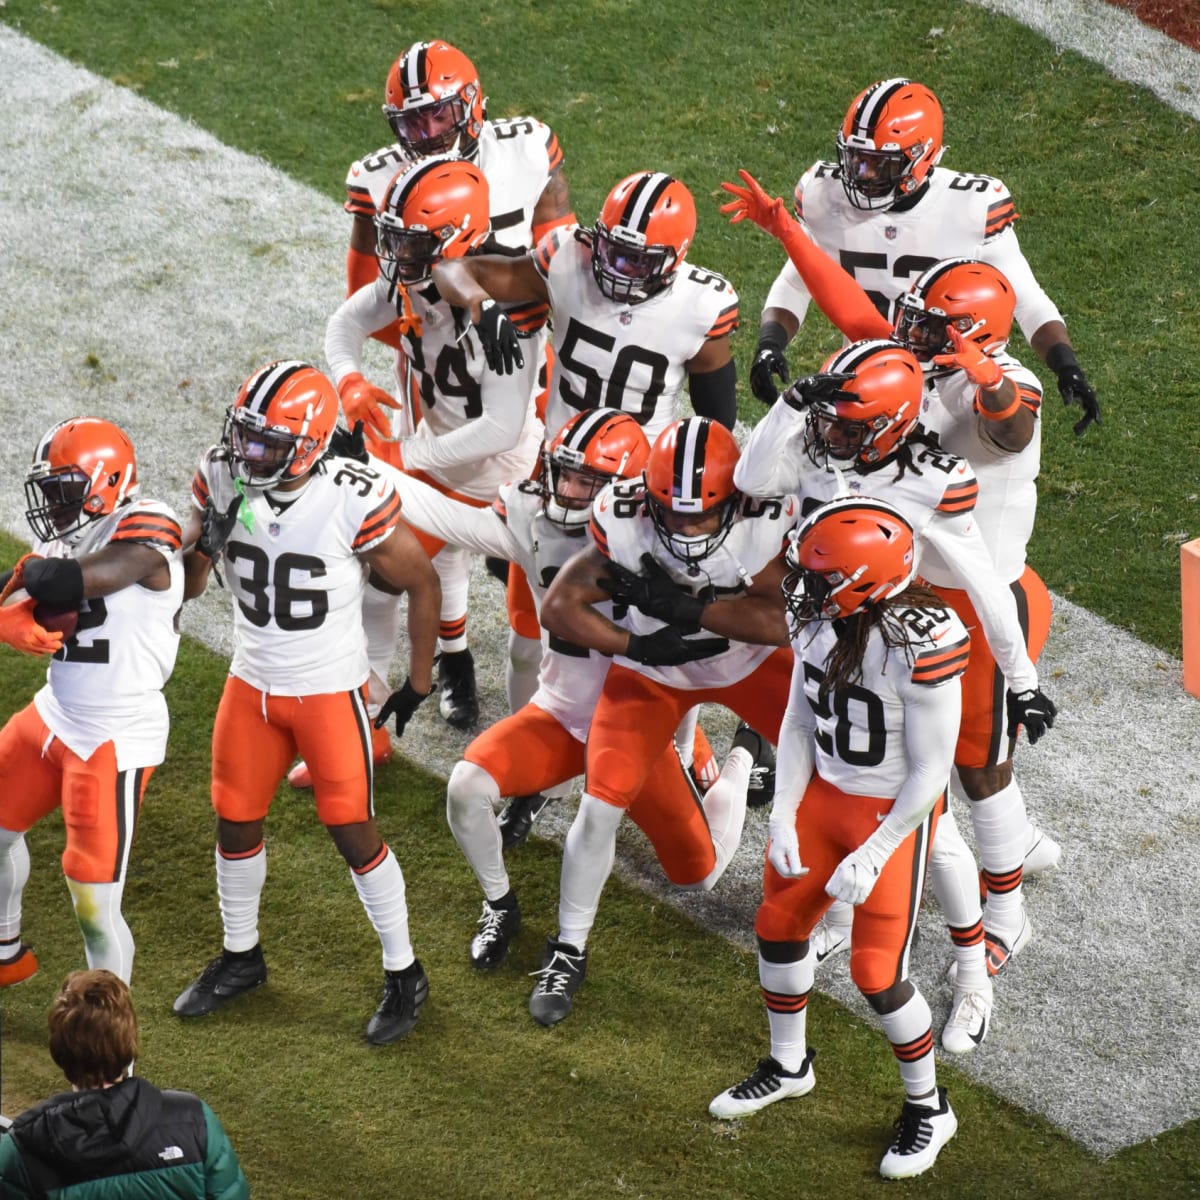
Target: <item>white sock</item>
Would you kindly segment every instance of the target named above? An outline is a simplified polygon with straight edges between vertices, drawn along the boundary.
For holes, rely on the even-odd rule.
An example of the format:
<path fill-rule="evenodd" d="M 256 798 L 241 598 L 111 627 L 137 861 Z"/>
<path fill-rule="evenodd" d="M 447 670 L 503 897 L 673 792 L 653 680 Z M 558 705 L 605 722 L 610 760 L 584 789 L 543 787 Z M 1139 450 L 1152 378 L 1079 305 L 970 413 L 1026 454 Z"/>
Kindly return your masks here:
<path fill-rule="evenodd" d="M 121 911 L 121 901 L 125 881 L 103 884 L 85 883 L 67 878 L 67 884 L 84 941 L 86 958 L 89 968 L 110 970 L 128 984 L 130 980 L 134 955 L 134 939 Z"/>
<path fill-rule="evenodd" d="M 540 638 L 534 639 L 525 637 L 510 628 L 508 635 L 508 652 L 505 677 L 507 699 L 510 713 L 515 713 L 527 704 L 537 690 L 539 673 L 543 649 Z"/>
<path fill-rule="evenodd" d="M 771 1054 L 785 1070 L 792 1072 L 800 1070 L 807 1052 L 806 1021 L 808 997 L 814 985 L 813 959 L 810 951 L 801 959 L 788 963 L 772 963 L 759 955 L 758 964 L 760 983 L 768 1014 Z"/>
<path fill-rule="evenodd" d="M 216 872 L 219 904 L 224 930 L 224 948 L 231 952 L 243 952 L 254 948 L 259 943 L 258 920 L 260 899 L 267 875 L 267 859 L 264 842 L 250 855 L 239 857 L 226 857 L 218 848 L 216 854 Z"/>
<path fill-rule="evenodd" d="M 974 858 L 958 828 L 953 812 L 948 809 L 938 820 L 932 843 L 929 862 L 929 882 L 951 933 L 952 950 L 958 971 L 956 987 L 969 990 L 983 990 L 987 980 L 978 871 Z"/>
<path fill-rule="evenodd" d="M 578 811 L 565 839 L 561 873 L 559 915 L 559 938 L 583 951 L 595 917 L 604 885 L 611 871 L 615 855 L 617 829 L 625 812 L 584 791 Z"/>
<path fill-rule="evenodd" d="M 13 957 L 19 952 L 23 891 L 30 875 L 30 857 L 23 834 L 0 828 L 0 961 Z M 4 953 L 11 948 L 11 954 Z"/>
<path fill-rule="evenodd" d="M 391 664 L 401 629 L 401 597 L 381 590 L 367 583 L 364 593 L 362 607 L 362 622 L 366 636 L 368 660 L 370 668 L 369 687 L 369 714 L 374 717 L 391 692 L 389 681 Z"/>
<path fill-rule="evenodd" d="M 384 969 L 389 971 L 402 970 L 411 965 L 415 958 L 410 939 L 404 878 L 398 861 L 391 850 L 385 844 L 383 857 L 363 872 L 351 870 L 355 888 L 370 920 L 381 941 Z"/>
<path fill-rule="evenodd" d="M 694 706 L 685 713 L 673 736 L 676 751 L 685 769 L 690 769 L 694 759 L 694 750 L 695 732 L 698 722 L 700 710 L 699 706 Z"/>
<path fill-rule="evenodd" d="M 439 647 L 443 652 L 452 653 L 468 649 L 465 624 L 468 605 L 470 570 L 470 554 L 459 547 L 446 546 L 434 556 L 432 562 L 441 584 L 442 600 L 440 614 L 441 634 L 439 638 Z M 445 633 L 447 625 L 455 627 L 457 632 L 451 636 Z"/>
<path fill-rule="evenodd" d="M 716 858 L 713 869 L 698 886 L 700 890 L 711 890 L 724 872 L 739 846 L 745 819 L 747 802 L 747 791 L 753 760 L 748 750 L 738 747 L 731 751 L 718 778 L 705 794 L 701 802 L 708 823 Z"/>
<path fill-rule="evenodd" d="M 936 1071 L 930 1009 L 922 994 L 914 985 L 914 995 L 895 1012 L 877 1015 L 896 1057 L 907 1098 L 928 1104 L 927 1096 L 936 1093 Z"/>
<path fill-rule="evenodd" d="M 1024 916 L 1021 883 L 1028 823 L 1023 797 L 1014 779 L 1005 788 L 982 800 L 970 800 L 970 809 L 977 848 L 988 892 L 985 919 L 986 928 L 1011 942 L 1019 930 Z"/>
<path fill-rule="evenodd" d="M 487 900 L 501 899 L 510 889 L 510 883 L 503 857 L 502 837 L 496 813 L 500 798 L 499 786 L 489 773 L 475 764 L 462 759 L 453 768 L 447 784 L 447 815 L 451 832 L 475 874 Z"/>

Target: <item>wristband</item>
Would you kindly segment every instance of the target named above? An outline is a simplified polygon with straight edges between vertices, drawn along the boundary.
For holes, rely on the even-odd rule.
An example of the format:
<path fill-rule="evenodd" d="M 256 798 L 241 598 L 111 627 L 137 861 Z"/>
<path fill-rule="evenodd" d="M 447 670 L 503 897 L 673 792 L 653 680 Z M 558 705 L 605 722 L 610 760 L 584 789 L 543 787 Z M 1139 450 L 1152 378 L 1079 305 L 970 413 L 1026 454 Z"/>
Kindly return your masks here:
<path fill-rule="evenodd" d="M 1016 397 L 1008 406 L 998 411 L 989 410 L 980 405 L 978 392 L 975 399 L 973 407 L 978 414 L 987 420 L 995 422 L 1003 421 L 1012 417 L 1022 405 L 1021 395 L 1018 388 Z"/>
<path fill-rule="evenodd" d="M 1072 347 L 1068 343 L 1060 342 L 1051 347 L 1047 353 L 1044 360 L 1048 368 L 1058 375 L 1065 369 L 1072 368 L 1078 368 L 1078 361 Z"/>
<path fill-rule="evenodd" d="M 760 327 L 756 350 L 756 354 L 763 349 L 768 349 L 781 354 L 786 350 L 788 343 L 788 337 L 786 331 L 781 323 L 774 321 L 768 321 Z"/>

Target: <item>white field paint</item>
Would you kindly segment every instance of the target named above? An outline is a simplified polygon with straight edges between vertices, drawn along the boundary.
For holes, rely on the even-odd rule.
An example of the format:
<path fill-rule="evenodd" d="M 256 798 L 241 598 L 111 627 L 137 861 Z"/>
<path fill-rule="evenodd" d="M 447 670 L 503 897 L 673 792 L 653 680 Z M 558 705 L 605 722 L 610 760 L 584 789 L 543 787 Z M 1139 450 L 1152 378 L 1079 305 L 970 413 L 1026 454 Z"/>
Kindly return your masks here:
<path fill-rule="evenodd" d="M 327 198 L 0 25 L 0 293 L 4 298 L 5 365 L 0 381 L 6 487 L 0 493 L 0 522 L 25 537 L 21 483 L 31 450 L 51 423 L 69 415 L 98 414 L 119 421 L 135 438 L 147 490 L 187 512 L 189 480 L 199 452 L 219 436 L 224 409 L 247 373 L 272 357 L 301 357 L 320 363 L 324 322 L 342 295 L 347 217 Z M 1193 908 L 1200 834 L 1193 798 L 1200 790 L 1196 703 L 1181 690 L 1181 664 L 1066 601 L 1059 601 L 1042 677 L 1061 708 L 1060 722 L 1045 743 L 1019 752 L 1019 776 L 1039 820 L 1067 847 L 1063 869 L 1028 886 L 1035 939 L 999 986 L 993 1030 L 983 1048 L 957 1064 L 1013 1102 L 1040 1112 L 1097 1153 L 1110 1153 L 1200 1115 L 1200 1006 L 1189 970 L 1196 966 Z M 713 894 L 680 894 L 667 887 L 636 830 L 622 835 L 620 872 L 744 946 L 751 945 L 766 825 L 762 810 L 750 814 L 742 850 Z M 500 588 L 477 571 L 471 620 L 485 721 L 503 716 L 504 613 Z M 913 964 L 939 1026 L 949 1006 L 948 943 L 932 910 Z M 445 777 L 466 741 L 438 721 L 430 704 L 420 712 L 406 740 L 429 770 Z M 184 629 L 220 651 L 228 651 L 228 597 L 215 590 L 185 610 Z M 820 985 L 870 1020 L 847 978 L 844 957 L 823 968 Z M 560 839 L 574 805 L 564 802 L 545 819 L 545 832 Z M 705 716 L 719 743 L 726 746 L 733 726 L 727 713 Z M 463 895 L 464 949 L 477 909 L 475 896 Z M 620 969 L 603 959 L 603 913 L 593 941 L 598 969 Z M 527 922 L 552 933 L 557 914 L 529 912 Z M 765 1046 L 764 1042 L 746 1046 L 747 1067 Z M 758 1005 L 757 991 L 748 987 L 744 1003 Z M 385 359 L 370 364 L 382 383 Z M 713 1078 L 714 1094 L 731 1081 Z"/>

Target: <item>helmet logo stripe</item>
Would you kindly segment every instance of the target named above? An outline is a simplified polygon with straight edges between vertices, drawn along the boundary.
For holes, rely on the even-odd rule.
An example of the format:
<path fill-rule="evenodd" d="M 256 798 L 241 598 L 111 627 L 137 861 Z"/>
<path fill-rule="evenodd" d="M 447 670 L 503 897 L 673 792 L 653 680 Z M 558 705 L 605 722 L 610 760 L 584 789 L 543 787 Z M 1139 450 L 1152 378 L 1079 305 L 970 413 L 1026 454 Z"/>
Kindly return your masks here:
<path fill-rule="evenodd" d="M 627 217 L 622 223 L 632 230 L 645 234 L 650 218 L 661 195 L 673 181 L 672 177 L 660 172 L 646 174 L 630 194 L 626 210 Z"/>

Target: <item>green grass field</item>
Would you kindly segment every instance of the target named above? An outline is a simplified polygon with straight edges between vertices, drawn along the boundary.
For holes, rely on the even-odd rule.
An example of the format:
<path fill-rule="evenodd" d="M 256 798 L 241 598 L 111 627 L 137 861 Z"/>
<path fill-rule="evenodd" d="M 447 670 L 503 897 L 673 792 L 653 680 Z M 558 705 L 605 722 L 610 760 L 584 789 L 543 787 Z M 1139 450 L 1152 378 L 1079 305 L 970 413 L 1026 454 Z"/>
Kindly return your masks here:
<path fill-rule="evenodd" d="M 338 199 L 347 163 L 388 140 L 378 106 L 387 65 L 414 38 L 444 36 L 473 54 L 497 115 L 534 112 L 560 134 L 579 216 L 589 222 L 612 181 L 643 165 L 673 170 L 694 189 L 702 215 L 695 260 L 730 275 L 743 297 L 743 328 L 735 347 L 745 376 L 761 301 L 781 259 L 764 236 L 722 224 L 717 186 L 743 165 L 783 193 L 812 159 L 830 155 L 833 130 L 853 92 L 881 75 L 911 73 L 936 89 L 949 112 L 947 164 L 1001 175 L 1017 197 L 1024 248 L 1062 310 L 1105 407 L 1105 424 L 1078 441 L 1050 386 L 1035 563 L 1054 589 L 1167 650 L 1178 651 L 1178 543 L 1193 535 L 1198 303 L 1191 272 L 1199 242 L 1189 215 L 1196 125 L 1020 28 L 966 5 L 669 4 L 611 0 L 559 9 L 525 2 L 445 9 L 426 2 L 131 4 L 7 0 L 0 19 Z M 414 1035 L 403 1045 L 371 1052 L 360 1033 L 378 997 L 378 950 L 344 868 L 303 797 L 284 791 L 271 817 L 263 937 L 272 972 L 270 987 L 205 1023 L 183 1024 L 170 1015 L 169 1002 L 219 944 L 208 797 L 208 737 L 225 664 L 189 642 L 169 690 L 174 723 L 170 758 L 152 782 L 125 903 L 139 946 L 134 988 L 143 1023 L 142 1073 L 162 1084 L 191 1087 L 209 1099 L 229 1128 L 260 1197 L 417 1196 L 739 1197 L 856 1196 L 881 1187 L 875 1171 L 899 1097 L 893 1061 L 879 1032 L 817 995 L 809 1024 L 820 1085 L 811 1097 L 730 1127 L 706 1117 L 708 1099 L 750 1068 L 766 1041 L 752 958 L 614 880 L 604 895 L 587 984 L 569 1023 L 549 1033 L 532 1025 L 524 1005 L 557 894 L 557 852 L 542 842 L 518 851 L 513 874 L 531 918 L 510 964 L 482 979 L 466 963 L 465 940 L 477 912 L 474 881 L 445 829 L 441 782 L 397 762 L 379 778 L 380 823 L 404 866 L 417 948 L 431 975 L 432 999 Z M 1200 1128 L 1194 1123 L 1100 1164 L 1062 1134 L 943 1066 L 961 1127 L 933 1173 L 905 1187 L 914 1196 L 1180 1196 L 1200 1193 Z M 27 935 L 37 943 L 43 974 L 3 999 L 2 1107 L 10 1113 L 59 1086 L 44 1049 L 44 1014 L 59 979 L 79 962 L 79 940 L 57 866 L 62 830 L 52 821 L 30 836 L 35 872 L 26 895 Z M 33 694 L 42 664 L 0 655 L 5 715 Z M 799 372 L 838 342 L 815 315 L 790 363 Z M 287 239 L 287 229 L 262 229 L 263 244 Z M 13 561 L 18 544 L 1 540 L 0 562 Z M 330 271 L 341 272 L 341 246 L 330 248 Z"/>

